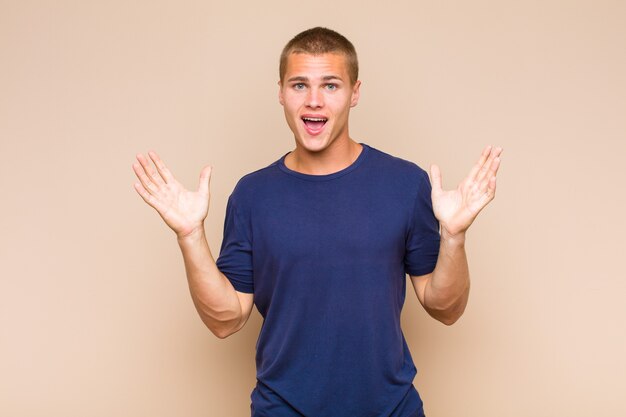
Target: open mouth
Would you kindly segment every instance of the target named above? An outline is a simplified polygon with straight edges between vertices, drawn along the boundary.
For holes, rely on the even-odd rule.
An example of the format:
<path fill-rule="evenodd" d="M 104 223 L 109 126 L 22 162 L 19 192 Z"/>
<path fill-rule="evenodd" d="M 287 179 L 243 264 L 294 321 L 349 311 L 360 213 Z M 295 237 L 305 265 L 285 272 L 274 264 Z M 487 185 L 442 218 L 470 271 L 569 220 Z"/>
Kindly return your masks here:
<path fill-rule="evenodd" d="M 313 135 L 318 134 L 322 131 L 324 126 L 328 120 L 327 118 L 323 117 L 317 117 L 304 116 L 302 119 L 304 123 L 306 129 L 308 133 Z"/>

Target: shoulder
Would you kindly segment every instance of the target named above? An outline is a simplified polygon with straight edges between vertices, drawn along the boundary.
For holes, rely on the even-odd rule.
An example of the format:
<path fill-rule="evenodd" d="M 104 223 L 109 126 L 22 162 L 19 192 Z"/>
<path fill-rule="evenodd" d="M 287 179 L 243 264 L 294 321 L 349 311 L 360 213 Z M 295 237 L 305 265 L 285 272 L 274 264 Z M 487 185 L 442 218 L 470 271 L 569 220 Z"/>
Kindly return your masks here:
<path fill-rule="evenodd" d="M 276 186 L 276 180 L 279 176 L 278 161 L 274 161 L 266 166 L 243 175 L 236 183 L 231 194 L 230 199 L 237 203 L 239 205 L 243 205 L 254 200 L 259 195 L 266 191 L 268 187 Z"/>
<path fill-rule="evenodd" d="M 391 154 L 370 146 L 370 155 L 377 170 L 383 175 L 392 177 L 397 181 L 404 182 L 405 180 L 413 184 L 417 182 L 420 183 L 425 180 L 428 181 L 428 172 L 416 163 L 407 159 L 397 156 Z"/>

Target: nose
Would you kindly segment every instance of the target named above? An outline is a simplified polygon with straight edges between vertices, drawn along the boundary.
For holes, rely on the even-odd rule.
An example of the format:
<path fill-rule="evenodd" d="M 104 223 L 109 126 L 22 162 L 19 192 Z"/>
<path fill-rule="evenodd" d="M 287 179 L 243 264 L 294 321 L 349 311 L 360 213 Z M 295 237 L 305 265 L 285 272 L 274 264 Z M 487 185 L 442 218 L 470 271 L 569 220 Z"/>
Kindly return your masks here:
<path fill-rule="evenodd" d="M 319 108 L 323 107 L 324 102 L 323 95 L 319 90 L 315 88 L 311 88 L 310 90 L 309 88 L 306 98 L 306 106 L 310 108 Z"/>

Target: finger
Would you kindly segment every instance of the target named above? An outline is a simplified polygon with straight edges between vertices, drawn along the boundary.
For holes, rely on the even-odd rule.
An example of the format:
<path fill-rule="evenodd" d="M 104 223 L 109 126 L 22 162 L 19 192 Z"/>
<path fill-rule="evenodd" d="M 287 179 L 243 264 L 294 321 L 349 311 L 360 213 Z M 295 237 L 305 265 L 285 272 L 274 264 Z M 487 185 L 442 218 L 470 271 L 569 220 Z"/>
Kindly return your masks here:
<path fill-rule="evenodd" d="M 135 183 L 134 188 L 144 201 L 152 207 L 159 211 L 163 208 L 162 207 L 159 201 L 145 189 L 141 183 Z"/>
<path fill-rule="evenodd" d="M 173 176 L 167 167 L 160 158 L 154 151 L 150 151 L 148 154 L 155 166 L 159 174 L 165 183 L 169 183 L 173 180 Z"/>
<path fill-rule="evenodd" d="M 440 170 L 438 166 L 434 164 L 433 163 L 430 167 L 431 181 L 432 191 L 438 193 L 442 191 L 442 187 L 441 182 L 442 184 L 441 174 Z"/>
<path fill-rule="evenodd" d="M 501 162 L 501 156 L 503 149 L 501 148 L 496 148 L 494 157 L 490 164 L 489 168 L 486 174 L 488 178 L 490 178 L 496 174 Z"/>
<path fill-rule="evenodd" d="M 502 152 L 502 148 L 498 147 L 492 151 L 490 156 L 486 163 L 482 167 L 476 176 L 475 181 L 481 181 L 484 179 L 489 180 L 488 173 L 493 171 L 492 166 L 494 166 L 494 162 L 499 156 Z M 497 167 L 499 162 L 495 166 Z"/>
<path fill-rule="evenodd" d="M 495 176 L 490 179 L 487 191 L 487 195 L 491 201 L 495 196 L 496 186 L 496 178 Z"/>
<path fill-rule="evenodd" d="M 500 156 L 496 156 L 498 157 L 495 157 L 490 167 L 488 175 L 489 179 L 496 176 L 498 170 L 500 166 L 501 160 Z"/>
<path fill-rule="evenodd" d="M 198 192 L 202 193 L 207 194 L 209 193 L 210 181 L 212 170 L 212 166 L 207 166 L 202 169 L 202 170 L 200 174 L 199 186 L 198 187 Z"/>
<path fill-rule="evenodd" d="M 138 160 L 142 166 L 146 174 L 151 181 L 158 188 L 164 184 L 163 178 L 155 171 L 150 163 L 142 154 L 138 154 L 137 157 Z"/>
<path fill-rule="evenodd" d="M 132 167 L 137 177 L 140 181 L 143 188 L 152 194 L 156 194 L 158 191 L 157 187 L 154 184 L 146 174 L 142 166 L 138 163 L 134 163 Z"/>
<path fill-rule="evenodd" d="M 477 162 L 472 168 L 467 178 L 471 181 L 473 181 L 476 177 L 479 171 L 482 167 L 487 159 L 491 151 L 491 145 L 489 145 L 484 148 L 478 161 Z"/>
<path fill-rule="evenodd" d="M 480 182 L 480 189 L 483 193 L 486 190 L 490 183 L 492 178 L 496 178 L 495 177 L 501 161 L 499 157 L 496 157 L 492 162 L 487 173 Z"/>
<path fill-rule="evenodd" d="M 474 177 L 474 181 L 476 182 L 480 182 L 484 176 L 485 173 L 488 169 L 494 156 L 496 151 L 490 145 L 490 149 L 483 163 L 477 171 Z"/>
<path fill-rule="evenodd" d="M 492 177 L 492 179 L 490 179 L 489 184 L 486 190 L 481 194 L 480 199 L 480 204 L 481 210 L 490 202 L 494 199 L 495 195 L 495 191 L 496 183 L 495 177 Z"/>

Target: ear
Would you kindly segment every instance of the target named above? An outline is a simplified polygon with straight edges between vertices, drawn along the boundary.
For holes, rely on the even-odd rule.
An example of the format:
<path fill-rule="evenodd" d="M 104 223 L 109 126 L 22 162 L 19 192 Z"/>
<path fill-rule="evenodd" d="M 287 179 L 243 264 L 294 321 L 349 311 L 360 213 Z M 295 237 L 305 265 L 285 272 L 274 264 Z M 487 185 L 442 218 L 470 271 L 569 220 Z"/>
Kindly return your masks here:
<path fill-rule="evenodd" d="M 360 89 L 361 81 L 357 80 L 355 84 L 352 88 L 352 95 L 351 100 L 350 107 L 355 107 L 358 103 L 358 101 L 360 97 Z"/>
<path fill-rule="evenodd" d="M 278 82 L 279 90 L 278 94 L 279 102 L 281 105 L 284 105 L 284 100 L 282 88 L 282 80 L 280 80 Z"/>

